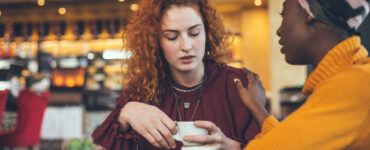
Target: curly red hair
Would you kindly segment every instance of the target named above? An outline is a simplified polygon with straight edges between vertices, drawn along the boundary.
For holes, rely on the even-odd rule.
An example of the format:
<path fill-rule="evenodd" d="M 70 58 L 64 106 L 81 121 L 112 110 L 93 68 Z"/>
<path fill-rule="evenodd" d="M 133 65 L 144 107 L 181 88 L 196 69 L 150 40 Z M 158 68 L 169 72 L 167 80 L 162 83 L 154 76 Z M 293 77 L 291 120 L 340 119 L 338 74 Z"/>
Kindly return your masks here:
<path fill-rule="evenodd" d="M 203 59 L 212 61 L 221 66 L 225 64 L 228 54 L 227 48 L 229 35 L 225 30 L 221 18 L 217 16 L 215 9 L 211 7 L 207 0 L 141 0 L 139 10 L 134 13 L 129 20 L 126 31 L 123 37 L 126 49 L 132 53 L 131 57 L 128 63 L 127 74 L 124 76 L 125 80 L 124 91 L 130 99 L 141 101 L 152 104 L 159 104 L 161 97 L 165 90 L 169 76 L 169 71 L 167 62 L 164 57 L 160 45 L 161 19 L 165 11 L 171 6 L 196 6 L 198 7 L 204 23 L 206 34 L 206 54 Z"/>

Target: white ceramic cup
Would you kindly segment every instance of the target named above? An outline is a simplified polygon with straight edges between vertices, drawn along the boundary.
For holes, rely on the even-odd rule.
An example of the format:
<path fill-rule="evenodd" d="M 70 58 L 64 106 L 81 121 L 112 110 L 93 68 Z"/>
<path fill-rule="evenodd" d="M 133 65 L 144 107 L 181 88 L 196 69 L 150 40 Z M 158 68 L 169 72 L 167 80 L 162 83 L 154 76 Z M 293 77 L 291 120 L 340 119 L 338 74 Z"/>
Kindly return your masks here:
<path fill-rule="evenodd" d="M 180 121 L 178 122 L 177 123 L 177 132 L 173 137 L 175 140 L 180 141 L 182 142 L 184 146 L 198 146 L 203 144 L 204 143 L 190 142 L 186 142 L 183 140 L 184 136 L 195 135 L 209 135 L 208 130 L 201 128 L 195 127 L 193 121 Z"/>

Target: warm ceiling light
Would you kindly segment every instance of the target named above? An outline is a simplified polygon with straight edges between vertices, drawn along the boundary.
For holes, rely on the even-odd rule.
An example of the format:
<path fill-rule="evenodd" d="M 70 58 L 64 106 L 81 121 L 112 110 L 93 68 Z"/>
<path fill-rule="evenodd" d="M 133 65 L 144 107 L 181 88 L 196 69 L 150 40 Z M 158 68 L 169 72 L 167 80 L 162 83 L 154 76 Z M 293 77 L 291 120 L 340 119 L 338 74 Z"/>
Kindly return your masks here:
<path fill-rule="evenodd" d="M 30 71 L 28 70 L 24 70 L 21 72 L 22 76 L 26 77 L 30 76 Z"/>
<path fill-rule="evenodd" d="M 134 3 L 135 4 L 131 4 L 130 9 L 133 11 L 137 11 L 139 7 L 138 4 Z"/>
<path fill-rule="evenodd" d="M 262 0 L 255 0 L 254 2 L 255 6 L 261 6 L 262 4 Z"/>
<path fill-rule="evenodd" d="M 45 0 L 38 0 L 37 3 L 39 6 L 44 6 L 45 4 Z"/>
<path fill-rule="evenodd" d="M 67 12 L 66 8 L 62 7 L 61 6 L 58 10 L 59 14 L 62 15 L 66 14 L 66 10 Z"/>
<path fill-rule="evenodd" d="M 0 9 L 0 16 L 2 16 L 2 11 Z"/>
<path fill-rule="evenodd" d="M 118 2 L 124 2 L 126 0 L 118 0 Z"/>

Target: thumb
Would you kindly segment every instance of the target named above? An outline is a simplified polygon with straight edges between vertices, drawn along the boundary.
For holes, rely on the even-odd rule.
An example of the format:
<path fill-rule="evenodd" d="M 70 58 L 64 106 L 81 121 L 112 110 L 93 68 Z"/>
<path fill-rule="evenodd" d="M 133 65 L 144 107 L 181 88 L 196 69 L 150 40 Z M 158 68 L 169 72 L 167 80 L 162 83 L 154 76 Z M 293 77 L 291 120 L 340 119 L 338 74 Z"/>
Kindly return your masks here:
<path fill-rule="evenodd" d="M 244 88 L 245 87 L 241 84 L 243 83 L 239 80 L 241 79 L 235 78 L 234 77 L 234 81 L 235 85 L 239 91 L 240 90 Z"/>

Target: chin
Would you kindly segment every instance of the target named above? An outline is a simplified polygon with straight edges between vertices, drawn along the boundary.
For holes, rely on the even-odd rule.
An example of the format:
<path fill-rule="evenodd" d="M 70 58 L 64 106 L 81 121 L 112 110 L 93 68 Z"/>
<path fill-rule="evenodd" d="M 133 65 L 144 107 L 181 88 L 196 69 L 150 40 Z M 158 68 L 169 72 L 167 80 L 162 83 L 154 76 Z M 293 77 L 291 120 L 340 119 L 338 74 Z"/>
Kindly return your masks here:
<path fill-rule="evenodd" d="M 183 64 L 181 65 L 180 65 L 176 67 L 179 71 L 184 72 L 188 72 L 194 70 L 196 67 L 192 64 L 184 64 L 186 65 Z"/>
<path fill-rule="evenodd" d="M 179 69 L 183 72 L 187 72 L 191 71 L 195 69 L 195 67 L 189 66 L 185 66 L 187 67 L 182 67 Z"/>
<path fill-rule="evenodd" d="M 174 63 L 171 68 L 172 68 L 178 71 L 184 72 L 188 72 L 193 71 L 197 69 L 198 69 L 201 64 L 201 62 L 194 61 L 191 63 L 186 64 L 182 63 L 178 62 L 179 63 Z"/>
<path fill-rule="evenodd" d="M 308 63 L 304 61 L 300 60 L 291 59 L 290 57 L 290 59 L 287 57 L 285 57 L 285 60 L 288 64 L 293 65 L 307 65 Z"/>
<path fill-rule="evenodd" d="M 285 59 L 286 63 L 293 65 L 294 65 L 294 61 L 293 61 L 290 59 L 285 55 Z"/>

